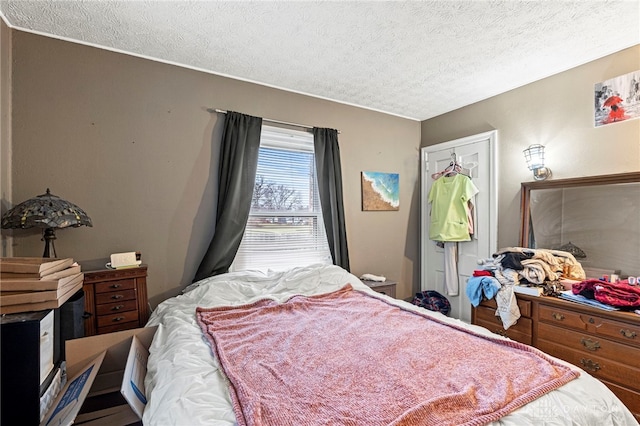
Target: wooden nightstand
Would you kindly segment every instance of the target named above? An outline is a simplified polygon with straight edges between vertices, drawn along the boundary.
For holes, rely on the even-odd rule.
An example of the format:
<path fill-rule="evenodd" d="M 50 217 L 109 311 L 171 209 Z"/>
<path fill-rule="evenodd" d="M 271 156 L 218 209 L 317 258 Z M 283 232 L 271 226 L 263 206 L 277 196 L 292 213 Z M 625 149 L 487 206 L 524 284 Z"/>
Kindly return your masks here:
<path fill-rule="evenodd" d="M 396 288 L 397 282 L 393 281 L 387 280 L 383 282 L 375 281 L 362 280 L 362 282 L 371 288 L 380 293 L 382 293 L 394 298 L 396 297 Z"/>
<path fill-rule="evenodd" d="M 149 316 L 146 282 L 147 272 L 147 265 L 132 268 L 85 271 L 83 288 L 85 295 L 85 309 L 87 318 L 85 322 L 85 335 L 89 336 L 136 328 L 145 326 Z"/>

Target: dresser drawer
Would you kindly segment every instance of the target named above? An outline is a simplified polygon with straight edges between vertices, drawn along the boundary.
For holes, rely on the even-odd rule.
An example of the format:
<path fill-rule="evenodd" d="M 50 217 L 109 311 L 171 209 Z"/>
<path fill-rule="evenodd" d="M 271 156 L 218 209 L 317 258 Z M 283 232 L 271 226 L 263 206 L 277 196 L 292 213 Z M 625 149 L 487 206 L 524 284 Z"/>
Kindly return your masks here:
<path fill-rule="evenodd" d="M 561 344 L 551 342 L 538 338 L 536 346 L 543 351 L 580 367 L 595 377 L 601 379 L 614 382 L 631 390 L 640 390 L 640 385 L 637 378 L 640 377 L 640 369 L 629 366 L 629 365 L 606 359 L 595 354 L 588 354 L 583 351 L 575 350 Z"/>
<path fill-rule="evenodd" d="M 517 298 L 516 300 L 522 317 L 531 317 L 532 313 L 531 305 L 532 305 L 530 301 L 524 300 Z M 495 299 L 488 299 L 481 302 L 480 306 L 483 306 L 491 308 L 495 310 L 497 309 L 497 304 Z"/>
<path fill-rule="evenodd" d="M 85 322 L 85 335 L 90 336 L 98 334 L 115 332 L 144 326 L 148 320 L 149 312 L 146 283 L 147 273 L 146 264 L 138 267 L 92 271 L 85 272 L 85 279 L 83 287 L 85 295 L 85 308 L 88 318 Z"/>
<path fill-rule="evenodd" d="M 600 335 L 609 337 L 625 344 L 629 344 L 640 347 L 640 326 L 607 319 L 600 319 L 596 321 L 596 332 Z"/>
<path fill-rule="evenodd" d="M 132 311 L 137 309 L 137 300 L 133 299 L 129 300 L 120 301 L 112 303 L 96 305 L 96 314 L 99 316 L 114 314 L 121 312 Z"/>
<path fill-rule="evenodd" d="M 116 332 L 120 331 L 127 330 L 139 327 L 138 322 L 136 321 L 129 322 L 121 322 L 116 324 L 103 327 L 97 327 L 97 334 L 103 334 Z"/>
<path fill-rule="evenodd" d="M 539 321 L 558 325 L 563 327 L 567 327 L 578 330 L 587 330 L 587 325 L 582 317 L 586 315 L 580 313 L 548 305 L 540 304 L 538 308 L 538 319 Z"/>
<path fill-rule="evenodd" d="M 125 279 L 123 280 L 118 280 L 110 281 L 99 283 L 94 284 L 95 288 L 95 293 L 97 294 L 115 291 L 120 291 L 135 288 L 135 280 L 131 279 Z"/>
<path fill-rule="evenodd" d="M 605 380 L 601 380 L 623 403 L 634 415 L 640 423 L 640 391 L 638 392 L 621 387 L 615 384 L 609 382 Z"/>
<path fill-rule="evenodd" d="M 121 323 L 125 323 L 133 321 L 138 321 L 138 311 L 128 311 L 126 312 L 120 312 L 113 314 L 108 315 L 98 316 L 97 320 L 98 324 L 98 328 L 109 326 L 117 325 Z"/>
<path fill-rule="evenodd" d="M 95 295 L 96 305 L 104 304 L 128 300 L 136 300 L 136 293 L 135 289 L 133 290 L 128 290 L 120 291 L 98 294 Z"/>
<path fill-rule="evenodd" d="M 486 328 L 492 332 L 519 342 L 531 345 L 532 343 L 532 319 L 522 317 L 518 319 L 517 323 L 505 330 L 500 317 L 495 316 L 495 310 L 484 306 L 480 306 L 476 308 L 476 324 Z"/>
<path fill-rule="evenodd" d="M 538 338 L 561 344 L 570 348 L 584 352 L 587 357 L 593 354 L 610 360 L 619 362 L 633 367 L 640 368 L 640 357 L 638 357 L 638 350 L 632 347 L 618 343 L 589 334 L 576 332 L 541 322 L 538 326 Z"/>
<path fill-rule="evenodd" d="M 607 337 L 622 343 L 640 346 L 640 325 L 630 324 L 620 321 L 614 319 L 604 318 L 586 313 L 581 313 L 544 304 L 540 304 L 538 311 L 538 320 L 542 322 L 587 332 L 600 336 Z"/>

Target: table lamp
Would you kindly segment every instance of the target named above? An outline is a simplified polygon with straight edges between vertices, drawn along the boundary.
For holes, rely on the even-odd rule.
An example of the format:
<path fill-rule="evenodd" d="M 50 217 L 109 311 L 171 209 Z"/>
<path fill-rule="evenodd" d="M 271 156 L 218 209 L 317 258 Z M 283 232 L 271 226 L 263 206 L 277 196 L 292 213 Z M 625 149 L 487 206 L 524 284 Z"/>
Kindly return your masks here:
<path fill-rule="evenodd" d="M 46 193 L 27 200 L 13 207 L 2 216 L 1 227 L 5 229 L 23 229 L 35 227 L 43 229 L 43 240 L 45 244 L 43 257 L 50 257 L 53 252 L 53 257 L 57 257 L 54 243 L 55 237 L 55 230 L 69 227 L 92 226 L 92 221 L 84 211 L 76 205 L 50 193 L 47 187 Z"/>

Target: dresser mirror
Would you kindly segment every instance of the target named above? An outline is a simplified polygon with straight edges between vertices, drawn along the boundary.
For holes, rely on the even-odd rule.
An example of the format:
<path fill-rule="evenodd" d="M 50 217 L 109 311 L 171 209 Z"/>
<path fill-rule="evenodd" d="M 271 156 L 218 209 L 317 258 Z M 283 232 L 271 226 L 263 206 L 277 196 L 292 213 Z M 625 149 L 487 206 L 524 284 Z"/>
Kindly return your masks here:
<path fill-rule="evenodd" d="M 582 265 L 589 278 L 598 278 L 604 274 L 616 273 L 623 278 L 630 276 L 640 276 L 640 172 L 627 173 L 545 181 L 525 182 L 521 184 L 521 212 L 520 243 L 522 247 L 566 250 L 571 252 Z"/>

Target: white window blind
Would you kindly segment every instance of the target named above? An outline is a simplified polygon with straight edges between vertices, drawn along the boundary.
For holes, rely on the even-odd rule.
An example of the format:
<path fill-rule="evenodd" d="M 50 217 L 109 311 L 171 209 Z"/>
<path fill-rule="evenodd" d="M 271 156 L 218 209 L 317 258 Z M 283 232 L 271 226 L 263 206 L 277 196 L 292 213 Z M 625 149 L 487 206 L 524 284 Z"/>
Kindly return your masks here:
<path fill-rule="evenodd" d="M 257 170 L 251 209 L 246 229 L 238 252 L 232 266 L 231 270 L 281 270 L 318 263 L 331 264 L 331 259 L 320 206 L 312 134 L 305 132 L 266 126 L 262 127 L 261 140 Z"/>

